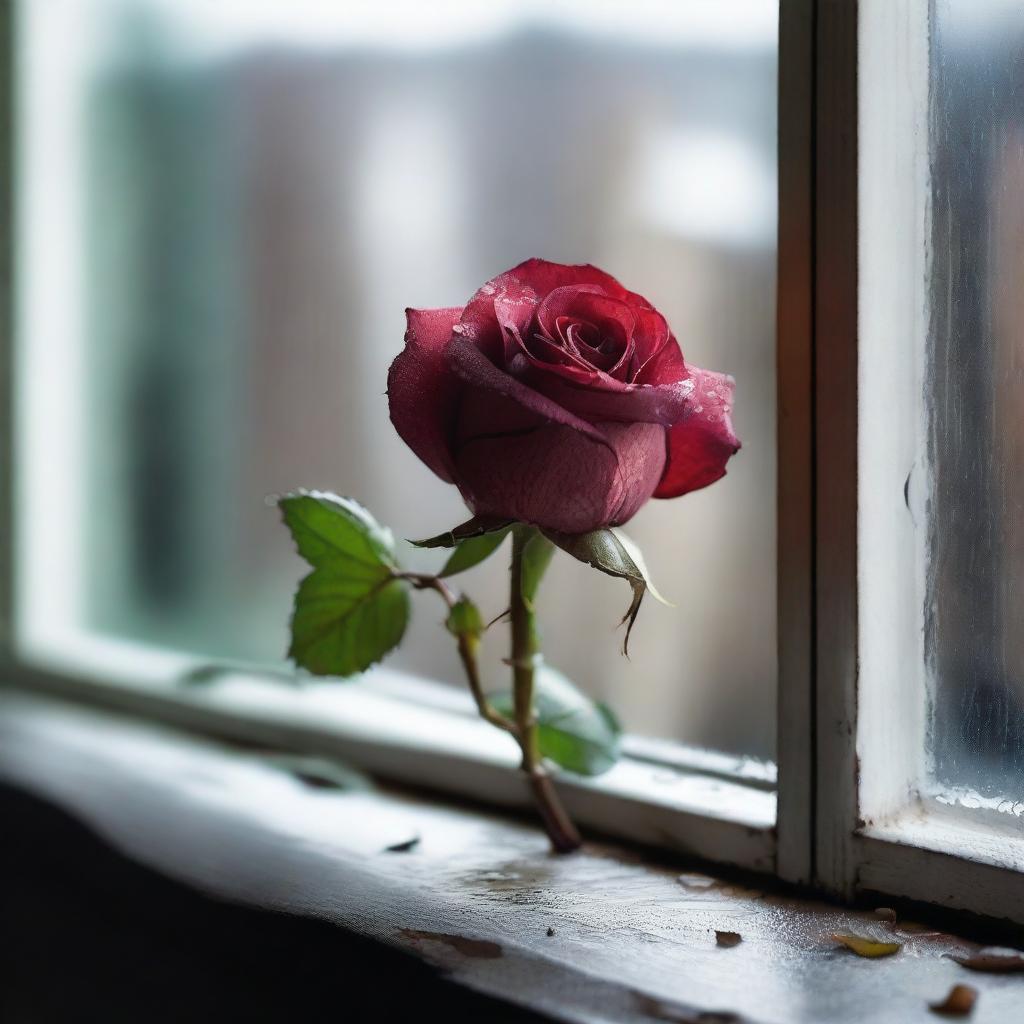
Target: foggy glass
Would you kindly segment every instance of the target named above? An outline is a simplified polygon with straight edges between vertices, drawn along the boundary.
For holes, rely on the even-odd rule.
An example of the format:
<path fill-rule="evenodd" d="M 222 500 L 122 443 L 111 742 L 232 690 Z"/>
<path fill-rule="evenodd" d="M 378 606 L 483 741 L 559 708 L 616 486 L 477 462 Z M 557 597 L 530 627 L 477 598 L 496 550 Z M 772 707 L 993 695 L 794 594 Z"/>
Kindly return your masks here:
<path fill-rule="evenodd" d="M 926 636 L 932 691 L 930 742 L 932 768 L 939 783 L 975 790 L 985 797 L 1020 799 L 1024 757 L 1024 626 L 1020 608 L 1024 584 L 1024 8 L 1003 2 L 959 3 L 937 0 L 932 21 L 930 118 L 933 234 L 929 385 L 930 449 L 934 486 L 930 507 L 928 596 Z"/>
<path fill-rule="evenodd" d="M 628 587 L 558 555 L 540 599 L 546 656 L 585 689 L 613 705 L 631 731 L 762 757 L 773 757 L 775 729 L 775 346 L 776 5 L 754 0 L 726 17 L 715 3 L 500 5 L 502 17 L 474 31 L 488 4 L 438 4 L 426 39 L 401 31 L 409 6 L 354 6 L 321 29 L 222 24 L 228 4 L 98 3 L 103 43 L 84 101 L 85 381 L 88 408 L 84 623 L 92 630 L 249 662 L 283 659 L 293 587 L 305 571 L 268 497 L 305 485 L 354 496 L 401 537 L 431 536 L 467 518 L 459 496 L 421 464 L 390 427 L 384 390 L 387 367 L 402 345 L 405 307 L 459 306 L 488 278 L 530 256 L 597 264 L 645 295 L 668 317 L 688 361 L 736 376 L 735 427 L 744 444 L 723 482 L 677 501 L 651 501 L 628 526 L 674 609 L 645 602 L 625 662 L 616 626 L 628 603 Z M 455 653 L 432 595 L 418 595 L 410 634 L 388 664 L 462 686 Z M 507 552 L 459 580 L 490 617 L 504 610 Z M 497 626 L 487 643 L 489 686 L 504 688 L 505 631 Z M 413 566 L 437 566 L 437 555 L 404 549 Z"/>

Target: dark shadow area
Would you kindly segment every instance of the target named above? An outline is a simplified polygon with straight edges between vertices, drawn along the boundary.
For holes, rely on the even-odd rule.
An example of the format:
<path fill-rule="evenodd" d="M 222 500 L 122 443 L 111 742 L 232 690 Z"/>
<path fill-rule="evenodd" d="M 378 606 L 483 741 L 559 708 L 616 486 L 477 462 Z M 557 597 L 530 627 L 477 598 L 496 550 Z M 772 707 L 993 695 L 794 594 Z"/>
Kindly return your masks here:
<path fill-rule="evenodd" d="M 391 1021 L 440 1017 L 447 1021 L 534 1022 L 545 1019 L 462 989 L 407 955 L 340 931 L 328 923 L 247 908 L 215 900 L 142 867 L 118 853 L 80 823 L 52 805 L 14 788 L 0 785 L 0 818 L 4 823 L 0 862 L 4 883 L 0 906 L 5 952 L 0 970 L 0 1019 L 6 1024 L 59 1024 L 84 1021 L 137 1022 L 322 1021 Z"/>

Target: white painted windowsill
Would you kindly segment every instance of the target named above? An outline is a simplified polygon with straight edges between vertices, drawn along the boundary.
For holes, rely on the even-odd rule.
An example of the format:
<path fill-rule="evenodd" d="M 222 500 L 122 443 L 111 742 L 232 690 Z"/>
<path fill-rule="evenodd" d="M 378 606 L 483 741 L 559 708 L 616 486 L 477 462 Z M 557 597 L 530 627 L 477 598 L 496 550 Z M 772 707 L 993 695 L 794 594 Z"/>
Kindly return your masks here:
<path fill-rule="evenodd" d="M 862 960 L 834 947 L 832 932 L 888 929 L 874 916 L 721 881 L 687 867 L 649 864 L 634 851 L 597 841 L 569 858 L 550 855 L 544 836 L 528 822 L 391 789 L 371 793 L 311 788 L 260 756 L 135 719 L 9 690 L 0 695 L 0 777 L 68 810 L 117 849 L 146 866 L 216 896 L 258 907 L 327 919 L 338 926 L 403 949 L 445 970 L 464 985 L 567 1021 L 621 1021 L 896 1022 L 933 1021 L 927 1002 L 940 1000 L 954 983 L 969 983 L 981 991 L 972 1024 L 1014 1021 L 1024 995 L 1024 978 L 969 974 L 944 955 L 975 948 L 965 940 L 900 924 L 901 952 L 885 960 Z M 733 949 L 716 946 L 715 929 L 739 932 L 744 940 Z M 384 850 L 415 835 L 420 842 L 406 854 Z"/>

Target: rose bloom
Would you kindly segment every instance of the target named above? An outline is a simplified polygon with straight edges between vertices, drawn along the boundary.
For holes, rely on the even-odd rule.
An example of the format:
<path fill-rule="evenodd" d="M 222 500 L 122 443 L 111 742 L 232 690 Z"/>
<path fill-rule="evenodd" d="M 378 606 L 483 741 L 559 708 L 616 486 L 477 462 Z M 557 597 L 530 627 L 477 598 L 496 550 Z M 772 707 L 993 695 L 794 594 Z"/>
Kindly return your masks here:
<path fill-rule="evenodd" d="M 406 346 L 391 366 L 387 383 L 391 418 L 399 434 L 425 464 L 445 481 L 456 484 L 473 514 L 527 523 L 573 534 L 626 523 L 650 497 L 671 498 L 707 486 L 725 475 L 727 461 L 740 447 L 730 421 L 734 380 L 727 375 L 687 366 L 664 317 L 641 296 L 625 289 L 615 278 L 590 265 L 568 266 L 532 258 L 483 285 L 464 307 L 407 311 Z"/>

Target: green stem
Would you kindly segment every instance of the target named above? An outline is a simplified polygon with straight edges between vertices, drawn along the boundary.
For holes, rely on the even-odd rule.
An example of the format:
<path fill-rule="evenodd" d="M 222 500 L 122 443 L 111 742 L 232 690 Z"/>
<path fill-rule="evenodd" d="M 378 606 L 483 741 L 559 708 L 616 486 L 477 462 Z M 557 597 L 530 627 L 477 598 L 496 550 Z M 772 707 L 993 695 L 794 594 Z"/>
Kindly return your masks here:
<path fill-rule="evenodd" d="M 491 724 L 513 735 L 519 741 L 519 732 L 517 725 L 499 712 L 488 700 L 482 685 L 477 656 L 479 644 L 478 637 L 464 632 L 457 637 L 457 648 L 467 679 L 471 693 L 481 716 Z M 455 596 L 441 578 L 432 575 L 415 573 L 400 573 L 400 577 L 407 580 L 418 590 L 432 589 L 441 597 L 450 612 L 454 608 L 456 601 Z"/>
<path fill-rule="evenodd" d="M 512 668 L 514 713 L 522 755 L 521 766 L 529 781 L 537 807 L 555 852 L 570 852 L 580 847 L 580 836 L 565 811 L 549 776 L 544 768 L 540 752 L 537 724 L 534 706 L 535 674 L 539 653 L 539 640 L 533 606 L 523 595 L 523 562 L 525 548 L 535 533 L 532 527 L 518 526 L 513 530 L 510 597 L 511 643 L 510 663 Z"/>
<path fill-rule="evenodd" d="M 516 724 L 497 711 L 487 698 L 481 681 L 477 656 L 478 641 L 476 637 L 464 634 L 459 636 L 457 642 L 460 659 L 463 665 L 471 693 L 481 717 L 494 726 L 510 733 L 518 740 L 519 730 Z"/>

